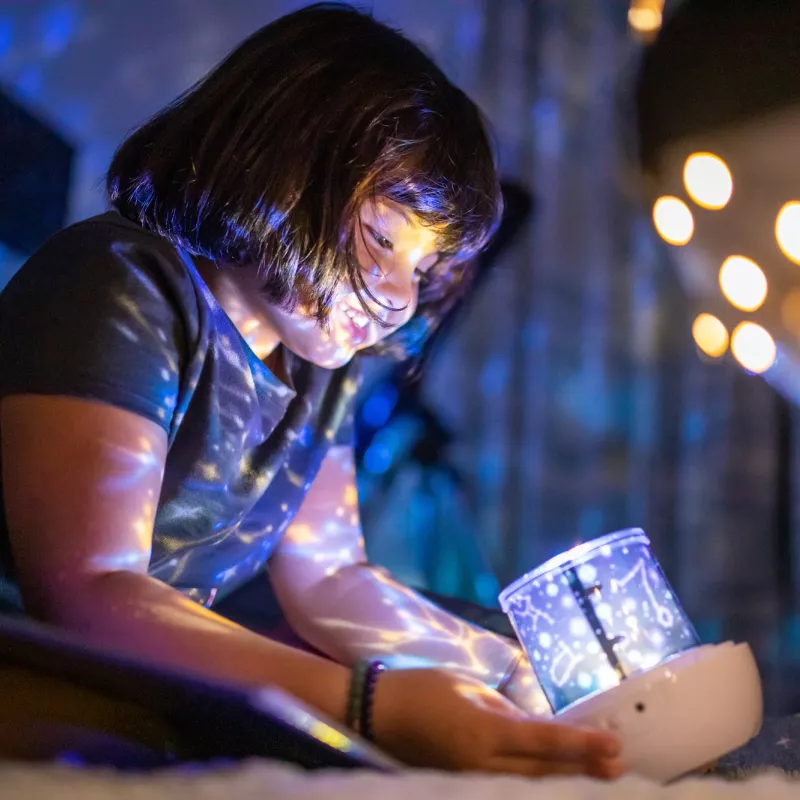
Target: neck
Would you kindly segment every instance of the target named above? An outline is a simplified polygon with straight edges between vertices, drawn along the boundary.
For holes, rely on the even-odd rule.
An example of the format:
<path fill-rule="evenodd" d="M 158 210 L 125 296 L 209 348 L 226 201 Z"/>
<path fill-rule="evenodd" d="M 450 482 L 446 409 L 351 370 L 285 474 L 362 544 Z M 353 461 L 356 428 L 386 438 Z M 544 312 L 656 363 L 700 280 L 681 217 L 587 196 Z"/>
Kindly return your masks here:
<path fill-rule="evenodd" d="M 219 305 L 223 309 L 239 332 L 259 359 L 265 362 L 275 355 L 281 341 L 277 332 L 269 322 L 259 304 L 257 273 L 256 268 L 238 267 L 229 271 L 223 270 L 207 259 L 196 259 L 197 269 Z"/>

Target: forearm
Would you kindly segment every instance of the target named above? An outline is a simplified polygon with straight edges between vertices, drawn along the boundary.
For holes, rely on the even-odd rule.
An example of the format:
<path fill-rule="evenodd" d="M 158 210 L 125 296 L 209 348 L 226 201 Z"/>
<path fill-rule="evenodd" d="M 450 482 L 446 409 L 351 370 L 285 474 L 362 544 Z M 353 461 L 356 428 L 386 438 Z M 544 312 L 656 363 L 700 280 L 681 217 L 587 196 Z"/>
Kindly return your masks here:
<path fill-rule="evenodd" d="M 512 670 L 520 655 L 519 645 L 507 638 L 470 624 L 429 602 L 410 589 L 398 583 L 381 570 L 367 565 L 350 565 L 339 569 L 307 589 L 299 596 L 290 590 L 281 592 L 278 587 L 286 614 L 296 631 L 311 644 L 340 661 L 349 665 L 360 658 L 381 658 L 394 665 L 440 665 L 479 678 L 489 685 L 498 686 Z"/>
<path fill-rule="evenodd" d="M 344 720 L 350 671 L 340 665 L 261 637 L 200 606 L 166 585 L 144 575 L 134 573 L 114 572 L 84 581 L 61 592 L 39 609 L 39 616 L 72 632 L 88 643 L 222 681 L 251 685 L 274 684 L 340 721 Z"/>

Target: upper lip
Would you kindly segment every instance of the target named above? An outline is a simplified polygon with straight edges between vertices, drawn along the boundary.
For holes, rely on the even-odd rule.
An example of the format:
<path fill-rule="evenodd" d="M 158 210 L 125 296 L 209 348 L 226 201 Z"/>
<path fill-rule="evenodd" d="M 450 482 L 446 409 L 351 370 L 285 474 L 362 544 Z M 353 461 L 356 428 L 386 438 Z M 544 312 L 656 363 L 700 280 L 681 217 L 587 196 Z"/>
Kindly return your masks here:
<path fill-rule="evenodd" d="M 348 304 L 343 304 L 343 311 L 350 321 L 359 329 L 365 330 L 370 321 L 370 317 L 363 309 L 359 308 L 357 309 Z"/>

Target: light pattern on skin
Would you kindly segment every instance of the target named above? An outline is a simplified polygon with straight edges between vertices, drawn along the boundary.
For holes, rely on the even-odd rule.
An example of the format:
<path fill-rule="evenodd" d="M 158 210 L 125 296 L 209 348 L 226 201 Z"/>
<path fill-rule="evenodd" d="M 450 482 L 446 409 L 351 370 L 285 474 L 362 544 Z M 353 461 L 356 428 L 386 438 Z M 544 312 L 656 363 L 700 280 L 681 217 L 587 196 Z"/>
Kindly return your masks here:
<path fill-rule="evenodd" d="M 518 644 L 455 618 L 366 564 L 357 505 L 352 450 L 336 444 L 350 429 L 356 383 L 355 370 L 328 371 L 329 357 L 350 359 L 354 351 L 386 335 L 409 318 L 416 305 L 418 273 L 436 258 L 434 233 L 387 208 L 365 216 L 364 223 L 393 238 L 393 248 L 372 260 L 375 247 L 361 243 L 373 291 L 388 308 L 380 311 L 389 328 L 368 321 L 365 337 L 354 337 L 342 354 L 342 332 L 362 330 L 351 292 L 340 296 L 328 334 L 313 320 L 254 307 L 258 293 L 245 291 L 257 283 L 257 269 L 240 268 L 207 283 L 193 259 L 164 250 L 157 255 L 160 271 L 155 279 L 150 265 L 124 259 L 125 244 L 98 255 L 102 276 L 75 276 L 75 281 L 101 279 L 120 298 L 108 320 L 99 320 L 104 347 L 102 357 L 142 375 L 123 375 L 121 385 L 142 391 L 168 429 L 169 445 L 158 507 L 152 497 L 131 517 L 142 551 L 132 556 L 141 570 L 150 529 L 154 533 L 148 573 L 206 606 L 247 581 L 261 569 L 289 525 L 272 570 L 289 619 L 308 641 L 347 663 L 361 656 L 379 655 L 396 664 L 439 664 L 497 685 L 518 661 Z M 126 479 L 149 464 L 145 446 L 127 464 Z M 113 219 L 114 236 L 141 237 L 141 231 L 125 234 L 125 220 Z M 168 379 L 158 398 L 147 383 L 165 372 Z M 127 564 L 103 564 L 102 569 L 125 568 Z M 97 369 L 102 382 L 108 362 Z"/>
<path fill-rule="evenodd" d="M 655 666 L 671 656 L 698 644 L 696 634 L 680 608 L 645 539 L 634 538 L 616 546 L 600 548 L 586 563 L 560 565 L 559 569 L 527 583 L 510 602 L 509 608 L 516 630 L 553 709 L 557 711 L 591 694 L 617 685 L 621 679 L 638 671 Z"/>
<path fill-rule="evenodd" d="M 330 450 L 299 511 L 270 560 L 272 582 L 292 625 L 309 643 L 348 664 L 361 657 L 380 656 L 394 664 L 438 664 L 476 676 L 494 686 L 504 679 L 520 653 L 515 643 L 457 619 L 391 579 L 385 572 L 367 564 L 360 527 L 352 450 L 340 447 Z M 355 351 L 367 347 L 409 320 L 417 304 L 417 270 L 424 270 L 437 259 L 435 232 L 410 219 L 387 202 L 379 201 L 362 209 L 356 249 L 370 288 L 380 303 L 371 307 L 389 327 L 383 327 L 366 316 L 355 293 L 344 289 L 334 302 L 328 330 L 322 330 L 302 307 L 291 313 L 256 302 L 258 274 L 233 270 L 208 276 L 216 296 L 261 358 L 267 357 L 278 341 L 321 366 L 331 367 L 350 359 Z M 304 477 L 288 470 L 290 484 L 300 487 Z M 391 250 L 381 248 L 382 239 L 392 240 Z M 521 676 L 519 688 L 531 682 L 532 674 L 526 682 Z"/>
<path fill-rule="evenodd" d="M 368 278 L 372 292 L 395 311 L 380 310 L 388 328 L 369 321 L 367 339 L 341 350 L 344 333 L 353 332 L 354 293 L 341 291 L 327 332 L 299 309 L 291 315 L 264 303 L 260 291 L 261 279 L 256 268 L 219 269 L 208 262 L 187 260 L 187 270 L 197 276 L 199 288 L 211 311 L 210 316 L 216 332 L 216 363 L 239 379 L 220 381 L 218 405 L 213 410 L 227 436 L 196 462 L 186 499 L 162 504 L 156 519 L 156 538 L 152 574 L 181 588 L 191 598 L 207 605 L 258 573 L 297 510 L 319 467 L 318 454 L 325 449 L 313 426 L 319 419 L 324 442 L 335 444 L 338 432 L 343 429 L 342 411 L 351 413 L 357 381 L 345 374 L 337 388 L 340 394 L 328 420 L 320 420 L 331 374 L 292 360 L 289 350 L 321 367 L 349 361 L 355 351 L 385 336 L 408 319 L 415 307 L 417 290 L 416 270 L 425 269 L 435 256 L 435 232 L 380 202 L 362 211 L 362 223 L 383 236 L 392 236 L 393 250 L 386 253 L 358 238 L 358 254 L 366 268 L 374 264 L 376 274 Z M 263 415 L 265 407 L 273 415 L 283 409 L 287 424 L 279 424 L 281 444 L 269 439 L 281 417 Z M 353 509 L 331 518 L 348 523 L 358 518 L 352 497 Z M 222 509 L 236 496 L 243 500 L 236 515 Z M 163 497 L 170 499 L 175 490 L 168 470 Z M 203 505 L 197 505 L 191 489 L 195 484 L 204 494 Z M 178 422 L 185 413 L 190 394 L 174 413 Z M 236 452 L 241 454 L 234 473 L 229 465 Z M 317 554 L 317 564 L 327 560 L 325 554 Z M 333 339 L 339 341 L 335 353 L 331 348 Z M 216 501 L 209 488 L 218 487 Z M 261 452 L 268 448 L 268 460 Z"/>
<path fill-rule="evenodd" d="M 368 564 L 358 516 L 352 449 L 341 446 L 330 451 L 299 512 L 276 549 L 269 565 L 273 585 L 294 628 L 311 644 L 348 665 L 362 658 L 380 658 L 392 666 L 438 665 L 481 680 L 493 687 L 503 682 L 520 656 L 518 646 L 512 641 L 457 618 L 391 578 L 386 571 Z M 514 684 L 514 702 L 545 714 L 548 706 L 530 669 L 522 668 Z"/>
<path fill-rule="evenodd" d="M 70 247 L 83 247 L 88 257 L 60 265 L 60 279 L 72 285 L 75 296 L 107 297 L 107 303 L 95 314 L 73 314 L 75 325 L 47 338 L 46 324 L 24 305 L 29 286 L 42 286 L 42 273 L 51 267 L 47 260 L 28 263 L 17 277 L 19 303 L 31 325 L 43 331 L 42 341 L 34 343 L 21 318 L 19 347 L 36 366 L 36 346 L 51 359 L 66 337 L 71 345 L 54 389 L 66 395 L 75 390 L 159 422 L 169 437 L 161 492 L 130 513 L 131 526 L 143 541 L 152 530 L 152 553 L 98 554 L 98 569 L 138 569 L 149 560 L 148 574 L 208 606 L 261 571 L 272 549 L 296 511 L 331 442 L 351 440 L 353 405 L 358 373 L 357 364 L 332 372 L 296 358 L 281 347 L 276 352 L 287 381 L 282 381 L 249 346 L 201 276 L 194 261 L 113 212 L 59 234 Z M 107 481 L 122 499 L 129 483 L 150 467 L 152 455 L 145 445 L 120 455 L 120 468 L 109 469 Z M 3 596 L 20 597 L 13 571 L 0 564 Z M 60 302 L 39 292 L 41 304 Z M 64 385 L 73 371 L 78 385 Z"/>
<path fill-rule="evenodd" d="M 403 212 L 402 208 L 391 201 L 379 198 L 362 207 L 355 237 L 356 256 L 362 267 L 366 284 L 374 299 L 365 295 L 361 299 L 351 286 L 343 284 L 334 299 L 327 327 L 323 329 L 306 308 L 300 307 L 290 312 L 261 301 L 261 279 L 257 270 L 228 269 L 220 272 L 213 269 L 204 271 L 204 276 L 242 335 L 261 358 L 266 357 L 280 342 L 297 355 L 327 369 L 334 369 L 350 361 L 357 352 L 368 348 L 408 322 L 416 310 L 420 275 L 433 267 L 439 259 L 436 231 Z M 362 299 L 378 318 L 380 323 L 367 314 L 362 304 Z M 391 244 L 391 249 L 384 248 L 380 243 Z"/>
<path fill-rule="evenodd" d="M 133 546 L 123 553 L 111 547 L 112 556 L 103 551 L 88 555 L 86 567 L 99 573 L 121 570 L 146 572 L 151 554 L 151 537 L 157 502 L 155 490 L 151 487 L 160 485 L 163 469 L 161 457 L 156 453 L 161 449 L 156 441 L 146 436 L 140 436 L 137 441 L 125 446 L 100 439 L 96 445 L 104 454 L 105 474 L 98 481 L 96 492 L 101 503 L 124 506 L 127 497 L 139 496 L 143 490 L 146 498 L 140 509 L 136 508 L 130 518 L 130 529 L 134 533 Z"/>

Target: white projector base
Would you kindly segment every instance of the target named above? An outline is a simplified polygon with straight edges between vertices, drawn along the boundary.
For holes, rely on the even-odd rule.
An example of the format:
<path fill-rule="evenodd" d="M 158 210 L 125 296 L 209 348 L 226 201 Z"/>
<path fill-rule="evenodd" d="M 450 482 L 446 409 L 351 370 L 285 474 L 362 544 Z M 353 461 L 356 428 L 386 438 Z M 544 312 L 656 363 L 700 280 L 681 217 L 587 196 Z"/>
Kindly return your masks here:
<path fill-rule="evenodd" d="M 557 715 L 555 719 L 564 723 L 613 731 L 621 740 L 623 761 L 630 772 L 660 782 L 668 782 L 700 768 L 748 742 L 760 730 L 763 712 L 761 680 L 749 645 L 728 643 L 701 646 L 688 651 L 654 668 L 631 676 L 615 687 L 587 698 Z"/>

